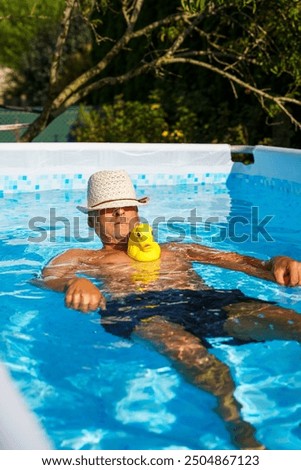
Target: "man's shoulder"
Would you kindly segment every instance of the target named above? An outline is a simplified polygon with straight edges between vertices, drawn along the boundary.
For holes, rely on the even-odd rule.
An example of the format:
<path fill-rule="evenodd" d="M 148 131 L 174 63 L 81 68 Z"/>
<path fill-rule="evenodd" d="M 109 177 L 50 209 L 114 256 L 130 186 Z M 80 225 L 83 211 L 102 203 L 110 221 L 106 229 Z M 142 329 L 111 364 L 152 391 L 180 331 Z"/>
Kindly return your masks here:
<path fill-rule="evenodd" d="M 71 248 L 61 253 L 61 255 L 72 256 L 76 256 L 87 255 L 95 253 L 97 250 L 88 249 L 78 248 Z"/>
<path fill-rule="evenodd" d="M 57 256 L 51 261 L 56 263 L 58 262 L 77 261 L 83 258 L 85 258 L 95 254 L 96 250 L 83 249 L 79 248 L 72 248 L 70 249 L 65 251 L 57 255 Z"/>
<path fill-rule="evenodd" d="M 205 249 L 206 251 L 207 247 L 205 246 L 200 244 L 183 242 L 169 242 L 161 244 L 161 248 L 164 250 L 179 251 L 184 251 L 182 252 L 196 248 L 197 249 Z"/>

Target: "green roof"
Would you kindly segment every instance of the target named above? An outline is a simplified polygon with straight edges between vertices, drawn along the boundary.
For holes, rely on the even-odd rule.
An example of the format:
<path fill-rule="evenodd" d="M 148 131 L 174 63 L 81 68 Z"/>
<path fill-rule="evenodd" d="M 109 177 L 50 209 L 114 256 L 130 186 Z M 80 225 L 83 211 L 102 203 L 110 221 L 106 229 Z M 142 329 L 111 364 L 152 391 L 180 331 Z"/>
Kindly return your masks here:
<path fill-rule="evenodd" d="M 34 139 L 34 142 L 67 142 L 70 129 L 76 119 L 78 111 L 78 107 L 71 107 L 53 121 L 39 136 Z M 11 110 L 3 108 L 0 108 L 0 125 L 11 124 L 15 124 L 32 123 L 37 116 L 37 113 L 28 112 Z M 0 131 L 0 142 L 16 142 L 18 138 L 24 132 L 23 128 L 18 130 Z"/>

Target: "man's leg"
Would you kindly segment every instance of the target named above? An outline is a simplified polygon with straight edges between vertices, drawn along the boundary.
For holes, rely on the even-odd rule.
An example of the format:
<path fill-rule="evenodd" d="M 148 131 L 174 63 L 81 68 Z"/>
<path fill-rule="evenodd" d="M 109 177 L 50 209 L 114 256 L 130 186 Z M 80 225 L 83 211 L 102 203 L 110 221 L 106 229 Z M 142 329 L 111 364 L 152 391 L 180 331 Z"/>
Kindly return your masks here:
<path fill-rule="evenodd" d="M 253 427 L 242 419 L 240 412 L 241 406 L 237 401 L 234 396 L 235 385 L 233 381 L 228 367 L 207 351 L 198 338 L 188 332 L 180 325 L 169 322 L 161 317 L 156 316 L 140 322 L 138 326 L 134 329 L 134 334 L 150 342 L 162 353 L 171 359 L 176 369 L 179 370 L 188 381 L 198 387 L 214 395 L 218 401 L 217 412 L 224 420 L 234 445 L 240 449 L 264 449 L 263 445 L 257 441 L 254 435 L 255 431 Z"/>
<path fill-rule="evenodd" d="M 249 300 L 245 302 L 234 303 L 222 308 L 228 312 L 228 317 L 224 324 L 224 330 L 228 335 L 240 340 L 245 341 L 289 340 L 301 341 L 301 315 L 290 309 L 283 308 L 270 303 L 253 300 Z"/>

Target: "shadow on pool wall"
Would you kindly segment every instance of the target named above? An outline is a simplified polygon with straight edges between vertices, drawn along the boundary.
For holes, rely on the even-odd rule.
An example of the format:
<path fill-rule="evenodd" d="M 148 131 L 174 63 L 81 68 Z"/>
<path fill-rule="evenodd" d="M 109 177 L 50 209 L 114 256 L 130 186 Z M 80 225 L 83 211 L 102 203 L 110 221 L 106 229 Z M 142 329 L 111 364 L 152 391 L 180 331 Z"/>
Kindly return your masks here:
<path fill-rule="evenodd" d="M 301 190 L 301 150 L 276 148 L 257 146 L 251 149 L 255 164 L 246 165 L 239 163 L 234 163 L 226 182 L 230 198 L 232 202 L 228 222 L 238 220 L 235 228 L 236 250 L 240 251 L 239 247 L 243 245 L 243 249 L 254 254 L 259 253 L 261 248 L 268 257 L 281 254 L 294 257 L 296 255 L 294 246 L 289 243 L 286 237 L 286 232 L 300 230 L 301 210 L 300 200 Z M 249 146 L 246 152 L 250 152 Z"/>
<path fill-rule="evenodd" d="M 256 146 L 246 148 L 247 155 L 252 152 L 254 163 L 249 165 L 245 165 L 239 162 L 234 162 L 227 180 L 229 186 L 233 180 L 237 179 L 246 182 L 250 182 L 257 187 L 264 186 L 274 187 L 276 185 L 279 190 L 285 192 L 292 192 L 295 194 L 301 194 L 301 150 L 275 147 Z M 234 147 L 237 153 L 240 148 L 243 152 L 243 147 Z M 278 183 L 280 179 L 281 184 Z"/>

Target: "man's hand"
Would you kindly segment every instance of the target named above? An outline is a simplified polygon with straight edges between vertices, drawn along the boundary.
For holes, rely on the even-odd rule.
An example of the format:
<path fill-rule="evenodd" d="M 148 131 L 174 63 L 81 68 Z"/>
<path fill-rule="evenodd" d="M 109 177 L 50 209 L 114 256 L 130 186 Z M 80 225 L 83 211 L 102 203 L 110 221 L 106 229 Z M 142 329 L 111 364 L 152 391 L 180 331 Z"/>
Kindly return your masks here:
<path fill-rule="evenodd" d="M 276 281 L 277 282 L 282 285 L 294 287 L 292 286 L 301 286 L 301 263 L 289 257 L 285 256 L 278 256 L 273 258 L 267 263 L 268 269 L 270 269 L 274 276 Z"/>
<path fill-rule="evenodd" d="M 85 278 L 75 278 L 68 282 L 68 286 L 66 290 L 65 297 L 65 303 L 67 307 L 86 313 L 101 308 L 105 310 L 106 306 L 106 302 L 104 297 L 98 288 L 89 280 Z"/>

